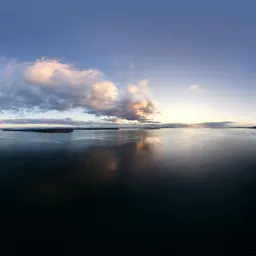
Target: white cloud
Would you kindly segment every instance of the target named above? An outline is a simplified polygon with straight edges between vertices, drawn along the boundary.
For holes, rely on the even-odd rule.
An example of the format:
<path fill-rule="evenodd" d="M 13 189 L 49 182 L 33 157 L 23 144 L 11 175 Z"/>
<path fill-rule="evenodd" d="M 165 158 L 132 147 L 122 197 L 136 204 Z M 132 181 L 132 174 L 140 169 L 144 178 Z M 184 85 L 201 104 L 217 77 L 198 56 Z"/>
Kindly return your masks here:
<path fill-rule="evenodd" d="M 146 79 L 139 81 L 139 85 L 142 92 L 147 93 L 148 93 L 149 89 L 148 88 L 148 80 Z"/>
<path fill-rule="evenodd" d="M 128 86 L 128 92 L 132 94 L 135 94 L 141 90 L 135 85 L 131 84 Z"/>
<path fill-rule="evenodd" d="M 44 86 L 60 86 L 64 84 L 69 86 L 82 85 L 89 85 L 94 83 L 99 80 L 100 72 L 97 70 L 90 69 L 86 70 L 77 70 L 72 67 L 72 65 L 59 62 L 56 60 L 46 60 L 42 59 L 35 62 L 28 66 L 24 73 L 25 79 L 29 82 L 33 84 L 38 84 Z"/>
<path fill-rule="evenodd" d="M 193 84 L 194 85 L 190 85 L 189 88 L 189 89 L 194 90 L 198 90 L 199 89 L 199 85 Z"/>
<path fill-rule="evenodd" d="M 92 85 L 91 89 L 90 90 L 90 99 L 91 105 L 95 110 L 104 109 L 110 107 L 111 107 L 111 105 L 116 98 L 118 94 L 118 90 L 115 84 L 114 84 L 110 81 L 101 81 Z"/>

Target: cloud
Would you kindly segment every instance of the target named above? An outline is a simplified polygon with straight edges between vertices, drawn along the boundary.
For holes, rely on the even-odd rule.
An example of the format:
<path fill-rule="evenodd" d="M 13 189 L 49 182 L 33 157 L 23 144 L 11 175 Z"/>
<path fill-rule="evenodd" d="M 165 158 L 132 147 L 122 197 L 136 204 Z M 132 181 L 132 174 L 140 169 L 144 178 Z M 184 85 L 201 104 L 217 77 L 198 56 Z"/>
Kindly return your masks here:
<path fill-rule="evenodd" d="M 52 118 L 46 119 L 41 119 L 35 118 L 31 119 L 27 118 L 18 118 L 16 119 L 12 119 L 0 120 L 0 123 L 5 124 L 29 124 L 33 125 L 40 124 L 54 124 L 73 125 L 87 125 L 85 126 L 91 125 L 104 124 L 104 121 L 99 120 L 95 121 L 81 121 L 73 120 L 72 118 L 56 119 Z"/>
<path fill-rule="evenodd" d="M 24 75 L 27 81 L 33 84 L 38 84 L 42 86 L 60 86 L 64 85 L 69 86 L 75 86 L 90 85 L 94 83 L 95 81 L 99 80 L 100 72 L 97 70 L 90 69 L 88 70 L 77 70 L 73 68 L 71 64 L 65 64 L 61 63 L 56 60 L 46 60 L 42 59 L 35 62 L 28 66 L 24 73 Z"/>
<path fill-rule="evenodd" d="M 141 89 L 142 92 L 147 93 L 148 93 L 149 88 L 148 87 L 148 80 L 146 79 L 139 81 L 139 85 Z"/>
<path fill-rule="evenodd" d="M 140 90 L 137 86 L 130 84 L 128 87 L 128 92 L 132 94 L 134 93 L 135 94 L 139 92 Z"/>
<path fill-rule="evenodd" d="M 157 114 L 155 104 L 149 99 L 147 97 L 141 96 L 141 93 L 134 94 L 134 92 L 130 93 L 129 94 L 129 90 L 124 96 L 115 102 L 115 106 L 111 108 L 107 109 L 99 110 L 95 111 L 95 109 L 92 109 L 87 112 L 93 114 L 97 116 L 105 116 L 114 117 L 122 119 L 133 120 L 141 121 L 145 120 L 145 121 L 152 118 Z"/>
<path fill-rule="evenodd" d="M 135 125 L 139 124 L 139 122 L 135 120 L 129 120 L 120 118 L 114 117 L 113 118 L 109 117 L 110 118 L 106 118 L 102 120 L 108 123 L 119 124 L 135 124 Z"/>
<path fill-rule="evenodd" d="M 227 128 L 232 127 L 235 123 L 236 125 L 236 122 L 228 121 L 225 121 L 221 122 L 206 122 L 192 125 L 194 126 L 192 127 L 208 128 Z"/>
<path fill-rule="evenodd" d="M 93 114 L 97 116 L 104 116 L 127 120 L 145 120 L 152 119 L 157 113 L 155 105 L 152 100 L 151 101 L 147 95 L 148 80 L 140 80 L 137 85 L 130 85 L 126 91 L 121 91 L 112 81 L 106 80 L 101 72 L 95 69 L 90 69 L 80 70 L 71 65 L 55 60 L 50 60 L 42 59 L 32 63 L 22 63 L 15 61 L 7 62 L 6 60 L 0 63 L 0 113 L 4 115 L 12 114 L 12 116 L 28 116 L 31 114 L 47 112 L 53 110 L 64 111 L 72 109 L 80 108 L 84 109 L 84 112 Z"/>
<path fill-rule="evenodd" d="M 199 85 L 193 84 L 194 85 L 190 85 L 189 88 L 189 89 L 194 90 L 198 90 L 199 89 Z"/>
<path fill-rule="evenodd" d="M 6 119 L 0 120 L 0 128 L 9 127 L 27 127 L 48 126 L 46 127 L 53 126 L 74 126 L 97 127 L 104 127 L 109 128 L 113 127 L 128 128 L 140 128 L 147 127 L 148 125 L 152 126 L 160 125 L 160 123 L 158 122 L 151 121 L 149 120 L 141 123 L 137 121 L 133 120 L 127 121 L 129 120 L 124 119 L 114 118 L 107 118 L 103 119 L 93 120 L 84 121 L 74 120 L 70 118 L 59 119 L 51 118 L 45 119 L 47 118 L 15 118 L 13 119 Z"/>
<path fill-rule="evenodd" d="M 56 119 L 52 118 L 48 119 L 42 118 L 24 118 L 8 119 L 4 119 L 0 120 L 1 127 L 9 126 L 10 127 L 18 125 L 28 125 L 32 126 L 43 125 L 53 125 L 51 126 L 60 125 L 72 125 L 76 126 L 97 127 L 114 127 L 127 128 L 131 127 L 136 128 L 136 127 L 143 128 L 151 127 L 156 128 L 186 128 L 190 127 L 197 128 L 225 128 L 240 127 L 236 122 L 229 121 L 217 122 L 207 122 L 194 124 L 176 123 L 162 123 L 157 121 L 151 120 L 144 120 L 143 122 L 139 122 L 135 120 L 128 121 L 124 119 L 114 117 L 112 118 L 106 118 L 97 120 L 81 121 L 70 118 Z"/>

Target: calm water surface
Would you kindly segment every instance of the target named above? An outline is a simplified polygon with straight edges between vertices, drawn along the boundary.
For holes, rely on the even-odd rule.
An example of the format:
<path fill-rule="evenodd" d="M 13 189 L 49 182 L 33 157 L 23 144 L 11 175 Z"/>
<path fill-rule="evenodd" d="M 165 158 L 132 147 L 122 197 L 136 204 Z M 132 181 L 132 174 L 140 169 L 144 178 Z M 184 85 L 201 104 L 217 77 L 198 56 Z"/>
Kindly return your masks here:
<path fill-rule="evenodd" d="M 188 246 L 205 245 L 213 247 L 253 250 L 255 240 L 256 222 L 256 130 L 242 129 L 167 129 L 162 130 L 78 131 L 68 134 L 49 134 L 10 132 L 0 132 L 0 176 L 2 205 L 1 209 L 2 231 L 6 241 L 14 246 L 57 244 L 88 245 L 93 241 L 98 243 L 113 242 L 127 243 L 138 242 L 140 246 L 153 247 L 169 245 L 179 249 Z"/>

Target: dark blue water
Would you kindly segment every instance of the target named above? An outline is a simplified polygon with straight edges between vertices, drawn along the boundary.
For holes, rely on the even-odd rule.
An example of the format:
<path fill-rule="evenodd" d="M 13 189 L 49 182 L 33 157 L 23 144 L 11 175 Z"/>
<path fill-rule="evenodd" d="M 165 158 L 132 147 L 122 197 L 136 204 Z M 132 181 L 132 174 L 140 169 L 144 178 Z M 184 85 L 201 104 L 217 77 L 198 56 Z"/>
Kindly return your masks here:
<path fill-rule="evenodd" d="M 33 246 L 40 248 L 50 245 L 61 248 L 82 246 L 83 249 L 93 244 L 97 247 L 123 244 L 127 249 L 137 245 L 142 248 L 163 247 L 168 246 L 176 250 L 204 247 L 214 249 L 250 252 L 254 250 L 256 223 L 256 131 L 243 129 L 169 129 L 165 130 L 76 131 L 70 134 L 47 134 L 12 132 L 0 132 L 0 150 L 1 214 L 3 241 L 12 248 L 23 248 Z"/>

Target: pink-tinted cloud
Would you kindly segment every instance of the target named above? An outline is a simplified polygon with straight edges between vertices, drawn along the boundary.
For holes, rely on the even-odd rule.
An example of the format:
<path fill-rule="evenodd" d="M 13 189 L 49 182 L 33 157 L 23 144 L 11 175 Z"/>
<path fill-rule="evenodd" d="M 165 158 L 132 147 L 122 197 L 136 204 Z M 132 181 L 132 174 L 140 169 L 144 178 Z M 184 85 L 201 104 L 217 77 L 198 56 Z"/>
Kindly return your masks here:
<path fill-rule="evenodd" d="M 69 64 L 54 60 L 48 60 L 42 59 L 32 63 L 20 63 L 16 62 L 6 63 L 0 69 L 0 73 L 2 70 L 3 78 L 0 82 L 0 111 L 5 112 L 11 112 L 21 116 L 26 116 L 30 113 L 41 112 L 46 112 L 52 110 L 63 111 L 78 108 L 83 108 L 86 113 L 90 113 L 99 116 L 105 116 L 127 120 L 145 120 L 152 119 L 157 112 L 154 104 L 147 95 L 148 80 L 141 80 L 137 84 L 129 86 L 127 91 L 123 92 L 111 81 L 106 80 L 100 71 L 91 69 L 80 70 Z"/>

